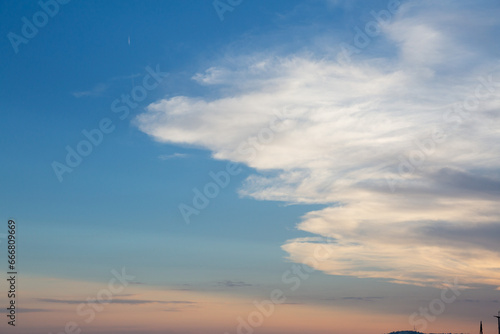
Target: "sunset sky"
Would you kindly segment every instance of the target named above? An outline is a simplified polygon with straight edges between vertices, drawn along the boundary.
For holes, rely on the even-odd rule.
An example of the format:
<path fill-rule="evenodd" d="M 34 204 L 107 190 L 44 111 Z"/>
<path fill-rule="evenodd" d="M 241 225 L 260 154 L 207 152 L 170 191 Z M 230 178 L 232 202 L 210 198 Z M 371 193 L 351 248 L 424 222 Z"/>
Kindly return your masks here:
<path fill-rule="evenodd" d="M 500 309 L 500 2 L 492 0 L 431 1 L 363 0 L 210 0 L 132 1 L 58 0 L 24 1 L 0 1 L 0 94 L 1 128 L 0 269 L 7 272 L 6 238 L 8 219 L 16 219 L 18 243 L 18 287 L 16 328 L 11 327 L 2 313 L 1 333 L 32 334 L 45 333 L 300 334 L 378 334 L 413 329 L 428 332 L 477 333 L 482 319 L 485 334 L 497 334 L 496 314 Z M 1 308 L 8 306 L 6 279 L 0 281 Z"/>

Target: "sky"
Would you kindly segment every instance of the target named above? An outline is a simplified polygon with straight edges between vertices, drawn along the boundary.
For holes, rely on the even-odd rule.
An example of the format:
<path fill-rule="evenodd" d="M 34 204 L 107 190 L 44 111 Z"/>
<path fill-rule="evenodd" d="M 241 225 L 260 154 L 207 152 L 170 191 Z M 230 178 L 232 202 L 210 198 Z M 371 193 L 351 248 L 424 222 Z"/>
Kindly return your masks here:
<path fill-rule="evenodd" d="M 8 219 L 16 221 L 17 253 L 16 327 L 8 325 L 7 279 L 1 280 L 2 333 L 177 334 L 385 333 L 413 329 L 428 333 L 476 333 L 482 320 L 485 334 L 498 332 L 495 316 L 500 308 L 500 115 L 500 15 L 499 1 L 361 0 L 182 0 L 160 1 L 7 0 L 0 3 L 0 108 L 1 188 L 0 269 L 6 278 Z"/>

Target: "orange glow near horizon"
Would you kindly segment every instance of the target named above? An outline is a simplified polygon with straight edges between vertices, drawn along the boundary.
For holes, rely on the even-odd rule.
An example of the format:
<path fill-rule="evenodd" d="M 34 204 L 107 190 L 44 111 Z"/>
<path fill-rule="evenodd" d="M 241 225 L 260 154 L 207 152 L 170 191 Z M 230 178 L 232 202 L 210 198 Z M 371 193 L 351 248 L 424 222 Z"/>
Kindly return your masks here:
<path fill-rule="evenodd" d="M 94 319 L 90 319 L 90 310 L 88 306 L 77 311 L 83 301 L 94 298 L 108 285 L 103 283 L 41 278 L 26 278 L 23 282 L 25 291 L 20 301 L 27 312 L 20 315 L 19 322 L 23 324 L 20 329 L 29 330 L 37 329 L 56 334 L 64 333 L 67 322 L 75 322 L 82 333 L 123 332 L 159 333 L 168 330 L 186 333 L 219 333 L 223 334 L 256 333 L 350 333 L 355 334 L 368 333 L 381 334 L 396 330 L 409 330 L 408 315 L 380 313 L 367 313 L 354 308 L 335 306 L 324 306 L 309 304 L 264 304 L 264 311 L 260 311 L 254 304 L 255 299 L 262 304 L 262 299 L 229 295 L 225 293 L 208 293 L 196 291 L 180 291 L 142 285 L 128 285 L 119 295 L 113 296 L 115 303 L 102 304 L 96 303 L 95 309 L 103 309 L 94 312 Z M 442 316 L 428 327 L 426 332 L 451 332 L 474 333 L 476 329 L 469 321 Z M 494 325 L 484 322 L 485 333 L 493 333 Z M 247 325 L 240 325 L 243 318 Z M 67 303 L 53 301 L 67 301 Z"/>

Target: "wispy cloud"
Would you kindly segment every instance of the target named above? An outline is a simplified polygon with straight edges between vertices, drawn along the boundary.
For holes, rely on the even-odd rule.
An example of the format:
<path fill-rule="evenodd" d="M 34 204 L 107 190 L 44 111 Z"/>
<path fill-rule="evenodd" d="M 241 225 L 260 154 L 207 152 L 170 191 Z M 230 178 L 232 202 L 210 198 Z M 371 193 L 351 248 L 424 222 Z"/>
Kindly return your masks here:
<path fill-rule="evenodd" d="M 95 85 L 90 89 L 81 91 L 73 92 L 72 95 L 77 98 L 88 97 L 98 97 L 103 96 L 105 92 L 109 89 L 114 81 L 129 80 L 141 76 L 140 72 L 135 74 L 116 76 L 111 78 L 104 83 L 99 83 Z"/>
<path fill-rule="evenodd" d="M 15 312 L 24 313 L 31 313 L 48 312 L 54 312 L 55 310 L 48 309 L 34 308 L 20 308 Z"/>
<path fill-rule="evenodd" d="M 217 286 L 224 287 L 233 288 L 242 287 L 246 287 L 251 286 L 253 285 L 242 281 L 236 281 L 226 280 L 224 281 L 220 281 L 216 283 Z"/>
<path fill-rule="evenodd" d="M 127 304 L 131 305 L 144 304 L 152 304 L 156 303 L 161 304 L 167 304 L 188 305 L 193 305 L 197 302 L 187 301 L 175 301 L 177 300 L 171 301 L 154 300 L 134 299 L 116 299 L 116 298 L 105 303 L 120 304 Z M 37 300 L 41 302 L 53 303 L 70 304 L 78 304 L 87 303 L 87 300 L 69 299 L 54 299 L 42 298 Z"/>
<path fill-rule="evenodd" d="M 146 283 L 138 281 L 131 281 L 133 282 L 129 282 L 129 284 L 136 285 L 142 285 L 146 284 Z"/>
<path fill-rule="evenodd" d="M 109 87 L 109 85 L 104 83 L 99 83 L 90 89 L 85 91 L 81 91 L 73 92 L 72 95 L 77 98 L 86 97 L 95 97 L 102 96 L 102 95 Z"/>
<path fill-rule="evenodd" d="M 500 303 L 500 301 L 499 300 L 489 299 L 491 300 L 475 299 L 461 299 L 457 302 L 470 303 L 482 303 L 480 304 L 489 303 Z"/>
<path fill-rule="evenodd" d="M 171 308 L 163 310 L 165 312 L 180 312 L 183 310 L 176 308 Z"/>
<path fill-rule="evenodd" d="M 332 301 L 356 301 L 371 302 L 381 300 L 385 298 L 383 297 L 361 297 L 347 296 L 349 297 L 330 298 L 326 299 Z"/>
<path fill-rule="evenodd" d="M 475 47 L 469 30 L 486 31 L 489 36 L 500 27 L 490 19 L 499 12 L 481 13 L 482 20 L 476 20 L 470 9 L 466 10 L 451 1 L 432 9 L 427 1 L 404 4 L 392 24 L 384 25 L 381 40 L 392 48 L 384 58 L 360 57 L 347 66 L 328 58 L 305 55 L 240 57 L 238 68 L 213 67 L 193 77 L 200 84 L 221 87 L 221 98 L 209 99 L 180 96 L 164 99 L 150 105 L 137 119 L 138 128 L 159 141 L 200 146 L 212 151 L 215 158 L 241 162 L 260 172 L 247 178 L 239 193 L 261 200 L 275 200 L 293 203 L 326 203 L 330 207 L 304 215 L 298 229 L 336 240 L 326 245 L 333 255 L 327 260 L 317 264 L 315 268 L 329 274 L 382 279 L 397 283 L 434 286 L 457 277 L 463 284 L 500 285 L 500 247 L 484 237 L 487 231 L 497 233 L 500 216 L 498 208 L 500 172 L 500 115 L 496 112 L 500 107 L 500 67 L 491 49 Z M 303 239 L 293 239 L 282 245 L 292 260 L 302 264 L 314 255 L 316 244 Z M 281 114 L 280 126 L 283 131 L 275 132 L 272 139 L 258 147 L 247 147 L 240 145 L 271 123 L 277 113 Z M 391 191 L 388 181 L 397 183 L 396 192 Z"/>
<path fill-rule="evenodd" d="M 159 159 L 162 160 L 178 159 L 185 158 L 189 156 L 188 154 L 180 153 L 175 153 L 171 154 L 167 154 L 158 156 Z"/>

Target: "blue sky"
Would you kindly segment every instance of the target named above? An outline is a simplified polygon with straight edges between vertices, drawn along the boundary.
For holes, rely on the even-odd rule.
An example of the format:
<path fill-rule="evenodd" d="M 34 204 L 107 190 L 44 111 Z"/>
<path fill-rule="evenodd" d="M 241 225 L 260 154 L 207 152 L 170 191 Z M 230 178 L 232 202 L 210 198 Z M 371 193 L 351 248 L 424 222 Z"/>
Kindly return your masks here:
<path fill-rule="evenodd" d="M 73 1 L 58 5 L 58 12 L 31 38 L 16 46 L 9 39 L 9 33 L 21 36 L 24 22 L 42 9 L 36 1 L 4 1 L 0 5 L 2 43 L 0 69 L 1 146 L 2 150 L 0 209 L 5 221 L 12 216 L 19 222 L 20 263 L 26 276 L 103 283 L 113 268 L 125 267 L 150 289 L 180 289 L 252 299 L 267 295 L 272 286 L 286 286 L 281 276 L 294 264 L 307 263 L 319 243 L 330 251 L 328 260 L 312 265 L 316 271 L 299 290 L 290 293 L 290 301 L 303 305 L 381 313 L 385 317 L 397 315 L 400 327 L 408 326 L 408 315 L 437 296 L 444 280 L 458 279 L 466 291 L 428 330 L 444 330 L 461 317 L 461 326 L 474 326 L 481 314 L 498 309 L 499 214 L 497 205 L 500 187 L 498 133 L 499 84 L 498 5 L 495 1 L 270 1 L 243 1 L 219 16 L 212 1 Z M 236 162 L 241 170 L 199 213 L 183 218 L 179 204 L 193 206 L 194 188 L 202 190 L 212 179 L 209 174 L 226 170 L 227 162 Z M 57 176 L 53 162 L 66 164 L 67 148 L 75 149 L 86 138 L 82 131 L 96 130 L 105 119 L 112 127 L 72 171 Z M 122 119 L 112 103 L 124 107 L 123 96 L 146 92 Z M 263 331 L 285 332 L 286 328 L 277 326 Z M 377 330 L 396 330 L 379 324 Z M 155 88 L 144 89 L 146 81 Z"/>
<path fill-rule="evenodd" d="M 25 270 L 33 274 L 48 274 L 93 279 L 101 275 L 100 270 L 109 266 L 111 259 L 122 259 L 138 238 L 158 237 L 149 250 L 143 243 L 134 251 L 144 254 L 128 265 L 142 266 L 143 258 L 148 256 L 152 262 L 160 260 L 153 254 L 157 248 L 173 254 L 183 254 L 182 262 L 191 262 L 195 269 L 203 261 L 203 248 L 214 248 L 209 258 L 220 256 L 229 248 L 257 263 L 271 253 L 274 262 L 280 264 L 285 253 L 279 247 L 279 242 L 303 233 L 295 231 L 294 225 L 311 206 L 285 206 L 279 202 L 265 203 L 237 198 L 236 189 L 249 171 L 246 167 L 199 217 L 193 218 L 192 226 L 185 224 L 178 210 L 178 203 L 191 201 L 193 187 L 200 187 L 210 180 L 208 173 L 225 167 L 226 163 L 211 159 L 209 152 L 196 148 L 156 144 L 130 124 L 131 118 L 151 102 L 164 96 L 192 92 L 189 73 L 217 55 L 223 47 L 255 25 L 254 20 L 228 19 L 221 23 L 210 2 L 189 4 L 152 2 L 145 4 L 131 2 L 125 6 L 110 2 L 61 5 L 61 14 L 52 19 L 27 45 L 20 44 L 17 55 L 8 41 L 2 45 L 6 61 L 2 64 L 4 98 L 3 149 L 11 162 L 2 165 L 4 187 L 10 189 L 3 199 L 4 211 L 16 212 L 15 217 L 23 223 L 20 230 L 26 234 L 24 255 L 28 264 Z M 58 182 L 51 165 L 54 160 L 64 162 L 67 144 L 74 148 L 84 137 L 80 131 L 94 129 L 105 116 L 111 118 L 116 128 L 71 174 L 65 174 L 63 183 Z M 142 79 L 148 66 L 155 68 L 156 64 L 171 75 L 123 122 L 110 111 L 110 103 L 124 93 L 129 93 L 135 78 Z M 22 6 L 4 3 L 2 11 L 12 13 L 5 16 L 4 27 L 21 27 L 17 18 L 39 10 L 38 4 L 25 2 Z M 269 25 L 281 4 L 276 3 L 262 12 L 256 7 L 253 17 Z M 75 93 L 89 91 L 102 84 L 106 91 L 75 98 Z M 176 153 L 188 154 L 187 158 L 163 160 L 158 157 Z M 186 277 L 177 277 L 169 282 L 181 283 Z M 80 261 L 97 270 L 82 268 Z M 234 255 L 232 266 L 242 260 Z M 269 265 L 262 263 L 260 270 L 264 272 Z M 254 252 L 263 245 L 267 251 Z M 115 240 L 117 231 L 121 234 L 120 241 Z M 207 26 L 201 33 L 198 24 Z M 258 219 L 252 215 L 257 211 L 261 212 Z M 110 252 L 109 257 L 96 255 Z M 232 276 L 245 276 L 249 273 L 240 273 Z"/>

